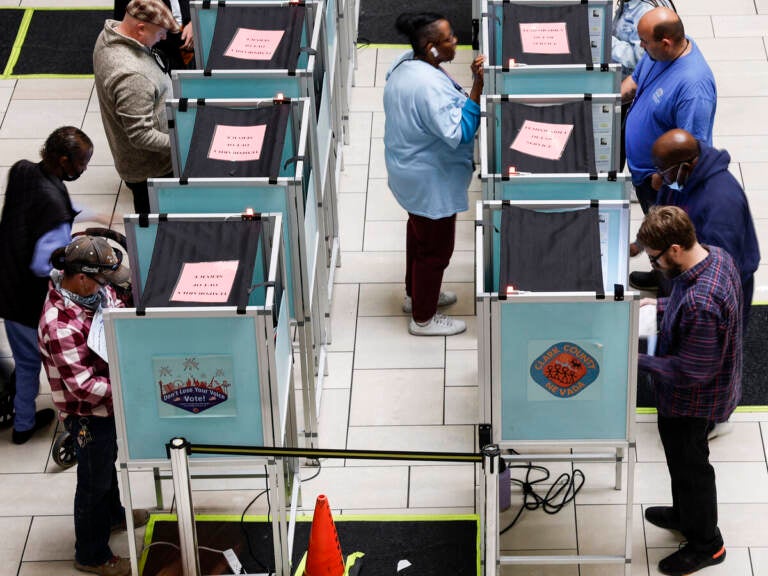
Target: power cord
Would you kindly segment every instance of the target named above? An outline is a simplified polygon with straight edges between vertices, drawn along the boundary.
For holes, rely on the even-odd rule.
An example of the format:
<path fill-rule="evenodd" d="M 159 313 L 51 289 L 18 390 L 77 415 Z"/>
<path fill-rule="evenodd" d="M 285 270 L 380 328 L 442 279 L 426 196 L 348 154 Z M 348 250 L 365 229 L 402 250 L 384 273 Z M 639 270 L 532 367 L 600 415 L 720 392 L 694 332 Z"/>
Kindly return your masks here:
<path fill-rule="evenodd" d="M 513 519 L 507 526 L 500 531 L 500 535 L 505 533 L 515 525 L 524 510 L 536 510 L 541 507 L 545 513 L 553 515 L 561 511 L 566 505 L 572 501 L 584 485 L 585 479 L 583 472 L 579 469 L 574 469 L 572 474 L 564 473 L 558 477 L 543 497 L 534 491 L 534 486 L 549 479 L 550 473 L 546 467 L 535 465 L 529 462 L 528 464 L 506 466 L 510 469 L 516 469 L 525 470 L 525 480 L 510 477 L 510 482 L 520 486 L 523 493 L 523 503 Z M 534 479 L 530 478 L 534 472 L 539 473 L 540 477 Z"/>
<path fill-rule="evenodd" d="M 268 493 L 269 488 L 265 488 L 254 497 L 243 510 L 240 520 L 240 525 L 241 531 L 246 541 L 248 552 L 250 556 L 262 570 L 268 573 L 274 572 L 268 568 L 255 554 L 252 545 L 250 535 L 246 529 L 245 524 L 245 516 L 248 509 L 262 496 Z M 268 509 L 267 519 L 269 522 L 269 516 L 271 512 L 271 506 L 268 498 L 267 497 Z M 269 475 L 267 468 L 265 465 L 265 476 Z"/>

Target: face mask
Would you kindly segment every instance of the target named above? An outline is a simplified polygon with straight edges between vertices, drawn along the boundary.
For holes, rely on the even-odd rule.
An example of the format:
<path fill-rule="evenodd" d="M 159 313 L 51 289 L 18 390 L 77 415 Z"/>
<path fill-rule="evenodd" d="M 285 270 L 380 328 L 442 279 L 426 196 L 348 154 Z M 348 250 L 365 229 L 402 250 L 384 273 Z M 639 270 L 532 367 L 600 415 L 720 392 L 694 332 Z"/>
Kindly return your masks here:
<path fill-rule="evenodd" d="M 71 182 L 77 180 L 83 173 L 85 171 L 79 171 L 71 175 L 66 173 L 61 176 L 62 181 Z"/>

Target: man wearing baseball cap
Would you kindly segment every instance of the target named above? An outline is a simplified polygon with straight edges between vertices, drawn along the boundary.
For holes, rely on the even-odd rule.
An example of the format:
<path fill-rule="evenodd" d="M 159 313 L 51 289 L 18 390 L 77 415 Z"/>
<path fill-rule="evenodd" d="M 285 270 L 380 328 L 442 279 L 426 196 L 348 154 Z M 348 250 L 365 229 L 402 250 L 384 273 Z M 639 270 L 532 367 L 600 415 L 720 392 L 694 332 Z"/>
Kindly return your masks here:
<path fill-rule="evenodd" d="M 41 355 L 51 388 L 53 400 L 67 429 L 74 438 L 77 461 L 77 483 L 74 506 L 75 544 L 75 568 L 81 571 L 110 576 L 125 576 L 131 573 L 129 560 L 114 555 L 109 545 L 110 532 L 126 528 L 125 511 L 121 503 L 115 467 L 117 448 L 109 367 L 105 359 L 92 349 L 88 342 L 92 324 L 102 308 L 123 306 L 111 284 L 122 284 L 128 281 L 129 272 L 122 261 L 122 254 L 101 237 L 80 236 L 64 248 L 57 249 L 51 257 L 51 264 L 61 273 L 53 272 L 38 330 L 38 337 Z M 134 526 L 146 524 L 149 515 L 146 510 L 133 510 Z"/>
<path fill-rule="evenodd" d="M 123 21 L 107 20 L 96 42 L 93 57 L 95 83 L 104 127 L 117 172 L 134 194 L 134 211 L 141 213 L 149 213 L 147 178 L 172 176 L 171 152 L 164 101 L 171 95 L 171 85 L 166 64 L 151 50 L 155 44 L 166 37 L 167 32 L 179 32 L 180 28 L 172 13 L 161 0 L 132 0 L 128 3 Z"/>

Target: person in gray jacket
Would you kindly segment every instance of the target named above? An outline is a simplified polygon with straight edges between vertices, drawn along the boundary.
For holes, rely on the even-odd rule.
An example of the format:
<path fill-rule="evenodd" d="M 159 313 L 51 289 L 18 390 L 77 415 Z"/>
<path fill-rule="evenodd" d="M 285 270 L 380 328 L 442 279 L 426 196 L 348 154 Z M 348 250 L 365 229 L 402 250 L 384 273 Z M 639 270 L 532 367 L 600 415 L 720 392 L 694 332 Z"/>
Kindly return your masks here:
<path fill-rule="evenodd" d="M 133 193 L 134 209 L 137 213 L 149 213 L 147 178 L 172 176 L 171 152 L 164 101 L 171 96 L 170 76 L 160 60 L 156 58 L 151 48 L 169 32 L 179 32 L 179 27 L 171 12 L 161 0 L 130 0 L 123 21 L 107 20 L 96 42 L 93 57 L 95 82 L 104 128 L 118 173 Z"/>

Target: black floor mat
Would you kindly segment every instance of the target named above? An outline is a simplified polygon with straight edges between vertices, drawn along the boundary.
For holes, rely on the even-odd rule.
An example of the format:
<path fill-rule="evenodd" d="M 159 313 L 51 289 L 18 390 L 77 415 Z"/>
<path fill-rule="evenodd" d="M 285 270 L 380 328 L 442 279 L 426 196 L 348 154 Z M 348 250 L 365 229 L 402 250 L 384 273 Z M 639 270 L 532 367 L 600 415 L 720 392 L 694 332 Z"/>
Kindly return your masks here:
<path fill-rule="evenodd" d="M 750 313 L 750 319 L 744 344 L 742 394 L 741 406 L 768 406 L 768 337 L 768 305 L 752 305 Z M 645 374 L 638 373 L 638 386 L 637 403 L 638 407 L 655 407 L 655 399 L 652 385 Z"/>
<path fill-rule="evenodd" d="M 17 34 L 20 25 L 25 11 L 20 9 L 0 9 L 0 75 L 4 71 L 11 53 Z"/>
<path fill-rule="evenodd" d="M 420 0 L 417 7 L 408 0 L 361 0 L 359 22 L 358 43 L 366 43 L 409 44 L 408 40 L 397 32 L 395 28 L 395 20 L 399 14 L 416 10 L 420 12 L 433 12 L 445 16 L 452 24 L 460 44 L 470 44 L 472 40 L 472 10 L 470 0 L 456 0 L 449 2 L 442 0 Z"/>
<path fill-rule="evenodd" d="M 477 520 L 441 520 L 432 520 L 359 521 L 355 520 L 334 522 L 344 558 L 354 552 L 364 552 L 361 576 L 368 576 L 474 576 L 478 573 Z M 198 546 L 219 550 L 230 548 L 234 550 L 247 573 L 274 571 L 271 525 L 263 522 L 235 522 L 197 520 Z M 170 546 L 160 544 L 150 547 L 142 575 L 177 574 L 179 554 L 178 550 Z M 161 519 L 153 523 L 152 542 L 178 543 L 177 523 Z M 297 522 L 293 550 L 293 567 L 296 567 L 307 549 L 311 522 Z M 221 554 L 201 549 L 200 558 L 202 574 L 229 573 Z M 407 560 L 411 565 L 398 573 L 397 568 L 399 560 Z"/>
<path fill-rule="evenodd" d="M 105 20 L 112 17 L 112 10 L 76 10 L 35 10 L 18 60 L 12 72 L 13 76 L 26 75 L 93 75 L 92 57 L 94 44 L 104 25 Z"/>

